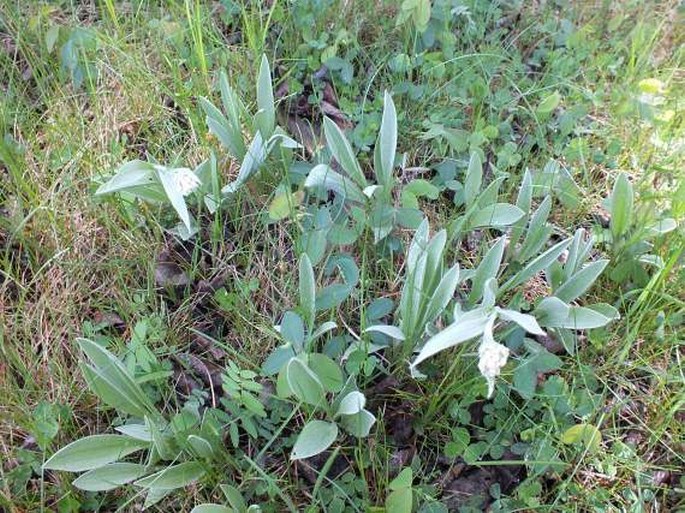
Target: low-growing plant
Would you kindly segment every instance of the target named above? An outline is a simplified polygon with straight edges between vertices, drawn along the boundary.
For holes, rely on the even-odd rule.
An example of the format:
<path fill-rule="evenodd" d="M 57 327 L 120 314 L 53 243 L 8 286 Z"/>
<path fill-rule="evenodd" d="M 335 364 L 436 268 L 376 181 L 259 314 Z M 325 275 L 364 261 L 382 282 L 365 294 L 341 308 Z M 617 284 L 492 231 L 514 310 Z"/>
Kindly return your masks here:
<path fill-rule="evenodd" d="M 222 441 L 222 425 L 218 415 L 211 409 L 201 413 L 197 402 L 189 401 L 175 414 L 168 416 L 159 411 L 123 363 L 108 350 L 87 339 L 78 339 L 78 344 L 88 360 L 80 365 L 89 387 L 104 403 L 116 410 L 124 422 L 114 428 L 119 434 L 101 434 L 88 436 L 72 442 L 55 453 L 43 465 L 44 469 L 83 473 L 72 482 L 78 488 L 88 491 L 107 491 L 131 483 L 146 494 L 145 507 L 154 504 L 176 490 L 181 489 L 203 477 L 213 465 L 226 460 L 228 456 Z M 136 461 L 131 461 L 126 457 L 142 452 L 146 453 L 136 457 Z"/>
<path fill-rule="evenodd" d="M 650 266 L 660 269 L 664 266 L 659 255 L 651 253 L 653 246 L 652 240 L 675 229 L 678 223 L 672 218 L 663 216 L 649 204 L 637 205 L 633 186 L 625 173 L 620 173 L 616 179 L 611 196 L 605 201 L 610 215 L 609 228 L 598 229 L 599 239 L 608 246 L 613 261 L 608 276 L 615 282 L 644 286 L 649 278 L 644 266 Z"/>
<path fill-rule="evenodd" d="M 291 459 L 304 459 L 323 452 L 337 439 L 339 431 L 338 424 L 351 434 L 360 438 L 367 437 L 376 419 L 365 407 L 366 398 L 356 387 L 353 375 L 345 379 L 341 367 L 332 358 L 316 350 L 315 341 L 338 326 L 334 322 L 328 321 L 315 328 L 317 304 L 316 285 L 314 271 L 308 256 L 303 253 L 299 265 L 299 290 L 301 315 L 292 311 L 285 312 L 278 330 L 285 343 L 276 348 L 263 364 L 263 370 L 266 375 L 278 374 L 276 387 L 278 396 L 284 399 L 293 397 L 311 414 L 323 414 L 327 420 L 312 419 L 305 424 L 298 436 L 291 454 Z"/>
<path fill-rule="evenodd" d="M 214 212 L 224 199 L 235 194 L 263 165 L 276 148 L 296 149 L 300 145 L 287 135 L 276 123 L 276 110 L 274 100 L 270 67 L 266 57 L 262 56 L 256 90 L 258 112 L 248 117 L 245 107 L 229 84 L 226 73 L 222 71 L 218 77 L 224 113 L 205 98 L 200 99 L 208 127 L 227 151 L 229 156 L 241 162 L 238 174 L 233 181 L 221 187 L 215 154 L 192 170 L 186 167 L 170 167 L 159 164 L 135 160 L 123 164 L 108 181 L 97 189 L 96 195 L 119 194 L 126 199 L 138 199 L 157 204 L 170 205 L 175 211 L 182 223 L 174 229 L 183 239 L 188 239 L 197 233 L 198 224 L 190 212 L 186 197 L 196 196 L 198 209 L 203 204 L 210 213 Z M 251 121 L 251 141 L 247 145 L 244 140 L 244 125 L 247 120 Z"/>

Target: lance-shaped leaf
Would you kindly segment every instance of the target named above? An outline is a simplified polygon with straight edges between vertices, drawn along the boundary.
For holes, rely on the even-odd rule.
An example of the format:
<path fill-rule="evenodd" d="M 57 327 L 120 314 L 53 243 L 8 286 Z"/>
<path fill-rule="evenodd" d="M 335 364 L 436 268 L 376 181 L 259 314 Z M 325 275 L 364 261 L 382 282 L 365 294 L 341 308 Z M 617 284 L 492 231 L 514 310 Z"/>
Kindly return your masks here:
<path fill-rule="evenodd" d="M 111 463 L 101 467 L 94 469 L 79 476 L 72 484 L 81 490 L 94 492 L 99 491 L 108 491 L 138 479 L 146 473 L 146 465 L 124 462 L 118 463 Z"/>
<path fill-rule="evenodd" d="M 586 292 L 594 283 L 599 276 L 603 271 L 608 263 L 608 260 L 604 259 L 589 264 L 580 270 L 572 276 L 554 292 L 554 295 L 567 303 L 572 302 Z"/>
<path fill-rule="evenodd" d="M 196 461 L 189 461 L 180 464 L 168 467 L 156 473 L 139 480 L 135 482 L 135 485 L 145 488 L 149 488 L 155 490 L 172 490 L 184 487 L 196 481 L 206 473 L 203 465 Z"/>
<path fill-rule="evenodd" d="M 472 215 L 468 220 L 468 224 L 470 228 L 489 227 L 499 228 L 509 226 L 515 223 L 524 216 L 524 212 L 517 207 L 507 203 L 495 203 L 479 210 Z"/>
<path fill-rule="evenodd" d="M 522 269 L 509 279 L 500 289 L 500 294 L 527 281 L 541 271 L 545 269 L 554 262 L 569 245 L 572 239 L 568 238 L 558 243 L 531 261 Z"/>
<path fill-rule="evenodd" d="M 617 240 L 627 232 L 630 227 L 631 223 L 633 207 L 633 188 L 625 173 L 621 173 L 617 178 L 613 190 L 611 200 L 611 218 L 610 222 L 611 230 L 614 240 Z"/>
<path fill-rule="evenodd" d="M 395 106 L 391 96 L 386 90 L 384 96 L 384 106 L 379 134 L 376 149 L 376 157 L 375 172 L 378 183 L 384 187 L 386 191 L 390 191 L 393 183 L 393 173 L 397 142 L 397 116 Z"/>
<path fill-rule="evenodd" d="M 275 107 L 270 66 L 268 60 L 264 54 L 262 56 L 257 83 L 257 103 L 258 111 L 255 118 L 256 129 L 260 132 L 263 139 L 268 140 L 274 132 L 275 126 Z"/>
<path fill-rule="evenodd" d="M 483 171 L 482 166 L 482 162 L 478 151 L 472 151 L 470 157 L 469 163 L 464 180 L 464 200 L 467 207 L 471 206 L 475 201 L 480 191 L 482 184 Z"/>
<path fill-rule="evenodd" d="M 132 453 L 148 447 L 150 444 L 122 435 L 94 435 L 82 438 L 71 443 L 59 450 L 43 464 L 44 469 L 78 472 L 92 470 L 117 461 Z"/>
<path fill-rule="evenodd" d="M 366 188 L 367 182 L 350 144 L 343 133 L 334 121 L 326 117 L 324 120 L 324 131 L 328 147 L 336 160 L 345 171 L 349 177 L 353 180 L 362 188 Z"/>
<path fill-rule="evenodd" d="M 304 185 L 307 188 L 313 188 L 318 187 L 333 191 L 338 194 L 351 201 L 362 203 L 366 203 L 366 197 L 356 184 L 351 180 L 334 171 L 328 166 L 323 164 L 319 164 L 312 169 L 306 179 Z"/>
<path fill-rule="evenodd" d="M 234 181 L 226 185 L 222 190 L 222 194 L 228 194 L 235 193 L 261 166 L 264 162 L 267 156 L 266 147 L 264 140 L 260 132 L 257 132 L 254 137 L 243 159 L 238 175 Z"/>
<path fill-rule="evenodd" d="M 464 314 L 455 322 L 428 340 L 418 354 L 411 367 L 415 367 L 428 358 L 444 350 L 482 335 L 487 325 L 491 320 L 491 314 L 480 308 Z"/>

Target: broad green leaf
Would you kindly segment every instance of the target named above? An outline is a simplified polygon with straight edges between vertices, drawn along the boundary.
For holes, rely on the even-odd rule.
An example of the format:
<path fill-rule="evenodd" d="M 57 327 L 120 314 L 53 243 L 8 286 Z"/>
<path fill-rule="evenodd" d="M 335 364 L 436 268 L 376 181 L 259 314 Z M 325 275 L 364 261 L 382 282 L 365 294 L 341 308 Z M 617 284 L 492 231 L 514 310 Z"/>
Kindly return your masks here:
<path fill-rule="evenodd" d="M 583 268 L 572 276 L 560 287 L 553 294 L 566 303 L 570 303 L 585 293 L 594 283 L 600 274 L 602 273 L 609 261 L 605 259 L 591 263 Z"/>
<path fill-rule="evenodd" d="M 112 463 L 96 468 L 81 475 L 71 483 L 76 487 L 82 490 L 94 492 L 99 491 L 108 491 L 138 479 L 146 473 L 146 466 L 140 464 L 122 462 L 118 463 Z"/>
<path fill-rule="evenodd" d="M 304 194 L 303 191 L 297 191 L 293 193 L 285 192 L 276 195 L 269 205 L 268 211 L 270 219 L 277 221 L 290 217 L 293 213 L 301 204 L 304 198 Z"/>
<path fill-rule="evenodd" d="M 190 217 L 184 197 L 182 193 L 178 188 L 172 176 L 173 170 L 161 169 L 156 169 L 156 173 L 159 181 L 160 182 L 169 201 L 183 223 L 188 230 L 192 230 Z"/>
<path fill-rule="evenodd" d="M 378 140 L 380 169 L 375 169 L 378 183 L 384 187 L 388 191 L 392 188 L 393 180 L 393 173 L 397 142 L 397 116 L 395 106 L 391 96 L 387 90 L 384 94 L 384 106 Z"/>
<path fill-rule="evenodd" d="M 299 400 L 305 403 L 315 406 L 323 403 L 325 394 L 323 386 L 316 374 L 303 362 L 297 358 L 293 358 L 287 363 L 286 370 L 286 379 L 288 387 Z"/>
<path fill-rule="evenodd" d="M 289 343 L 295 348 L 296 352 L 300 352 L 302 350 L 305 336 L 304 325 L 302 319 L 295 312 L 287 311 L 284 315 L 280 327 L 280 333 L 284 340 Z"/>
<path fill-rule="evenodd" d="M 469 163 L 464 180 L 464 199 L 467 207 L 471 206 L 475 201 L 480 191 L 482 184 L 483 173 L 481 157 L 479 151 L 472 151 L 470 157 Z"/>
<path fill-rule="evenodd" d="M 611 230 L 614 240 L 617 240 L 626 234 L 631 225 L 632 220 L 633 202 L 633 187 L 625 173 L 620 173 L 615 182 L 611 199 L 611 218 L 610 222 Z"/>
<path fill-rule="evenodd" d="M 84 365 L 82 369 L 89 385 L 98 396 L 109 405 L 135 416 L 142 417 L 148 414 L 158 415 L 158 412 L 147 396 L 129 373 L 125 366 L 110 352 L 96 343 L 79 337 L 76 341 L 81 349 L 92 362 L 93 366 Z"/>
<path fill-rule="evenodd" d="M 310 343 L 314 341 L 328 332 L 336 328 L 337 328 L 337 324 L 332 321 L 326 321 L 319 326 L 310 336 Z"/>
<path fill-rule="evenodd" d="M 590 452 L 595 452 L 600 449 L 602 438 L 601 432 L 599 431 L 597 427 L 591 424 L 579 424 L 569 428 L 562 434 L 561 439 L 562 443 L 567 444 L 581 444 Z"/>
<path fill-rule="evenodd" d="M 404 469 L 389 483 L 388 488 L 391 490 L 399 490 L 405 488 L 411 488 L 413 481 L 413 473 L 411 467 L 408 467 Z"/>
<path fill-rule="evenodd" d="M 236 179 L 232 182 L 223 187 L 221 192 L 224 194 L 233 194 L 244 184 L 248 181 L 251 176 L 259 169 L 264 162 L 267 155 L 265 142 L 260 132 L 257 132 L 254 137 L 244 157 Z"/>
<path fill-rule="evenodd" d="M 339 422 L 346 431 L 358 438 L 364 438 L 368 436 L 376 420 L 375 416 L 367 410 L 364 409 L 353 415 L 343 415 L 339 418 Z"/>
<path fill-rule="evenodd" d="M 544 331 L 542 330 L 534 316 L 528 314 L 524 314 L 513 310 L 503 309 L 498 309 L 498 315 L 502 318 L 506 320 L 517 324 L 529 333 L 537 335 L 545 335 Z"/>
<path fill-rule="evenodd" d="M 168 489 L 156 489 L 148 489 L 146 497 L 143 506 L 143 510 L 149 508 L 155 504 L 159 502 L 172 492 L 174 490 Z"/>
<path fill-rule="evenodd" d="M 482 298 L 485 284 L 490 278 L 496 278 L 501 264 L 506 242 L 506 237 L 500 237 L 497 241 L 486 253 L 471 279 L 471 291 L 469 295 L 469 302 L 474 305 Z"/>
<path fill-rule="evenodd" d="M 538 377 L 540 373 L 547 372 L 561 368 L 562 362 L 559 357 L 549 352 L 539 344 L 528 339 L 525 339 L 525 345 L 528 350 L 528 355 L 520 361 L 514 372 L 513 379 L 513 387 L 526 399 L 533 399 L 538 382 Z"/>
<path fill-rule="evenodd" d="M 554 92 L 545 97 L 539 104 L 536 109 L 536 114 L 539 116 L 545 116 L 550 114 L 557 108 L 561 101 L 561 96 L 558 91 L 554 91 Z"/>
<path fill-rule="evenodd" d="M 555 261 L 571 243 L 570 237 L 558 243 L 531 261 L 522 269 L 509 279 L 500 289 L 500 294 L 510 289 L 526 282 L 538 273 L 544 270 Z"/>
<path fill-rule="evenodd" d="M 377 203 L 370 212 L 368 219 L 368 223 L 374 234 L 374 243 L 376 244 L 382 240 L 390 234 L 394 226 L 396 213 L 396 209 L 390 205 L 385 203 Z"/>
<path fill-rule="evenodd" d="M 524 212 L 517 207 L 507 203 L 495 203 L 476 212 L 469 218 L 469 228 L 490 227 L 499 228 L 509 226 L 515 223 L 524 216 Z"/>
<path fill-rule="evenodd" d="M 535 317 L 542 326 L 551 327 L 562 324 L 568 318 L 570 306 L 558 298 L 556 297 L 546 297 L 539 303 L 534 312 Z"/>
<path fill-rule="evenodd" d="M 190 513 L 236 513 L 236 510 L 222 505 L 212 504 L 207 503 L 198 505 L 193 508 Z"/>
<path fill-rule="evenodd" d="M 136 486 L 158 490 L 172 490 L 185 487 L 201 478 L 205 473 L 204 466 L 200 463 L 196 461 L 190 461 L 168 467 L 156 473 L 134 482 Z"/>
<path fill-rule="evenodd" d="M 387 497 L 385 503 L 385 508 L 387 512 L 400 513 L 411 513 L 413 508 L 413 500 L 412 483 L 413 479 L 411 466 L 403 470 L 394 480 L 390 482 L 388 486 L 391 491 Z"/>
<path fill-rule="evenodd" d="M 335 415 L 336 417 L 342 415 L 353 415 L 358 413 L 364 409 L 366 402 L 364 394 L 358 391 L 353 391 L 344 396 L 340 402 L 339 406 Z"/>
<path fill-rule="evenodd" d="M 324 451 L 337 439 L 338 433 L 338 427 L 334 423 L 317 420 L 312 420 L 306 424 L 298 436 L 291 454 L 290 459 L 295 460 L 305 459 L 317 455 Z"/>
<path fill-rule="evenodd" d="M 276 348 L 267 358 L 262 365 L 262 372 L 267 376 L 271 376 L 279 372 L 288 361 L 295 356 L 295 352 L 293 348 L 290 344 L 287 344 Z"/>
<path fill-rule="evenodd" d="M 311 327 L 315 319 L 315 311 L 316 289 L 315 278 L 312 263 L 307 254 L 303 253 L 300 258 L 299 265 L 299 288 L 300 304 L 307 326 Z"/>
<path fill-rule="evenodd" d="M 266 56 L 262 55 L 259 73 L 257 83 L 257 102 L 258 112 L 255 116 L 256 127 L 261 134 L 264 140 L 269 139 L 273 133 L 275 128 L 275 108 L 270 67 Z"/>
<path fill-rule="evenodd" d="M 618 318 L 618 314 L 609 314 L 605 311 L 599 311 L 591 307 L 570 307 L 569 314 L 567 321 L 560 327 L 574 329 L 590 329 L 602 327 L 608 324 L 612 321 Z"/>
<path fill-rule="evenodd" d="M 335 159 L 351 179 L 362 188 L 367 187 L 367 182 L 350 144 L 343 133 L 334 121 L 326 117 L 324 119 L 324 132 L 328 146 Z"/>
<path fill-rule="evenodd" d="M 665 234 L 677 228 L 677 222 L 672 218 L 663 218 L 653 224 L 647 228 L 648 235 L 652 237 Z"/>
<path fill-rule="evenodd" d="M 242 495 L 238 489 L 231 485 L 221 484 L 219 486 L 226 499 L 231 507 L 238 513 L 243 513 L 247 509 L 247 505 Z"/>
<path fill-rule="evenodd" d="M 336 307 L 343 303 L 350 295 L 353 289 L 347 284 L 335 283 L 325 287 L 318 292 L 316 296 L 316 310 L 328 310 Z"/>
<path fill-rule="evenodd" d="M 308 365 L 311 370 L 317 377 L 327 392 L 339 392 L 342 388 L 344 383 L 342 371 L 339 365 L 326 355 L 319 353 L 311 353 L 309 357 Z"/>
<path fill-rule="evenodd" d="M 410 366 L 414 368 L 428 358 L 444 350 L 455 346 L 459 344 L 482 335 L 490 319 L 490 315 L 480 308 L 466 313 L 455 322 L 428 340 L 420 351 L 413 363 Z"/>
<path fill-rule="evenodd" d="M 94 435 L 82 438 L 71 443 L 59 450 L 43 464 L 44 469 L 78 472 L 90 470 L 112 463 L 136 451 L 149 447 L 150 444 L 121 435 Z"/>
<path fill-rule="evenodd" d="M 140 441 L 147 442 L 152 442 L 152 437 L 147 427 L 143 424 L 127 424 L 122 426 L 118 426 L 114 428 L 117 432 Z"/>
<path fill-rule="evenodd" d="M 430 182 L 424 179 L 414 179 L 405 186 L 403 190 L 412 194 L 417 197 L 426 197 L 435 201 L 438 197 L 440 192 L 439 188 Z"/>
<path fill-rule="evenodd" d="M 402 341 L 406 339 L 400 328 L 390 325 L 373 325 L 368 327 L 364 331 L 364 333 L 371 332 L 377 332 L 382 333 L 393 339 Z"/>
<path fill-rule="evenodd" d="M 99 187 L 94 195 L 103 195 L 143 186 L 150 186 L 155 184 L 155 167 L 150 163 L 138 160 L 134 160 L 123 164 L 109 181 Z"/>
<path fill-rule="evenodd" d="M 329 166 L 320 163 L 311 170 L 304 183 L 305 188 L 315 188 L 319 187 L 327 190 L 331 190 L 349 200 L 364 204 L 366 201 L 366 197 L 356 184 L 349 179 L 332 170 Z"/>
<path fill-rule="evenodd" d="M 187 442 L 190 447 L 192 447 L 194 453 L 197 457 L 207 459 L 214 457 L 214 450 L 209 442 L 205 439 L 196 435 L 192 434 L 187 437 Z"/>

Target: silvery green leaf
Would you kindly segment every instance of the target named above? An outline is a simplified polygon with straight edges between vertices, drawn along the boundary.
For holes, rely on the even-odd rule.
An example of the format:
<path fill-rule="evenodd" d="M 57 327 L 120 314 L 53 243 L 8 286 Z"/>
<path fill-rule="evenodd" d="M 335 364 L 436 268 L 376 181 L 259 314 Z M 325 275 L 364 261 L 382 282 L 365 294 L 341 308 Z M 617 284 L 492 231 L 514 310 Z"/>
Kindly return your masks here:
<path fill-rule="evenodd" d="M 299 289 L 300 303 L 307 326 L 312 327 L 315 317 L 315 309 L 316 289 L 315 278 L 312 264 L 308 255 L 304 253 L 300 256 L 299 267 Z"/>
<path fill-rule="evenodd" d="M 495 306 L 498 290 L 499 289 L 497 279 L 495 278 L 489 278 L 485 283 L 483 290 L 483 297 L 481 302 L 481 306 L 487 309 L 491 309 Z"/>
<path fill-rule="evenodd" d="M 134 439 L 141 441 L 148 442 L 152 442 L 152 437 L 147 427 L 143 424 L 127 424 L 113 428 L 120 433 Z"/>
<path fill-rule="evenodd" d="M 478 308 L 464 314 L 455 322 L 427 341 L 410 367 L 415 367 L 428 358 L 444 350 L 482 335 L 486 326 L 491 319 L 491 314 L 487 313 L 484 309 Z"/>
<path fill-rule="evenodd" d="M 156 174 L 161 184 L 168 199 L 172 206 L 187 229 L 191 232 L 192 228 L 190 217 L 184 197 L 182 193 L 177 187 L 172 174 L 175 171 L 171 169 L 156 168 Z"/>
<path fill-rule="evenodd" d="M 633 187 L 625 173 L 620 173 L 615 182 L 611 198 L 611 216 L 610 225 L 612 234 L 615 240 L 625 235 L 630 227 L 632 221 L 633 205 Z"/>
<path fill-rule="evenodd" d="M 570 306 L 556 297 L 546 297 L 539 303 L 534 312 L 536 318 L 542 326 L 551 327 L 561 324 L 568 318 Z"/>
<path fill-rule="evenodd" d="M 367 184 L 365 176 L 347 139 L 336 123 L 329 118 L 325 117 L 323 121 L 325 137 L 329 148 L 335 159 L 351 179 L 361 188 L 365 188 Z"/>
<path fill-rule="evenodd" d="M 332 170 L 329 166 L 323 164 L 319 164 L 312 169 L 306 179 L 304 185 L 307 188 L 313 188 L 318 187 L 333 191 L 351 201 L 364 204 L 366 201 L 366 197 L 356 184 L 349 179 Z"/>
<path fill-rule="evenodd" d="M 379 150 L 379 160 L 380 168 L 375 170 L 378 183 L 386 188 L 387 191 L 391 190 L 393 181 L 393 172 L 397 142 L 397 118 L 395 106 L 391 96 L 386 90 L 384 96 L 384 106 L 379 134 L 377 143 Z"/>
<path fill-rule="evenodd" d="M 148 414 L 158 415 L 158 412 L 147 396 L 129 373 L 126 367 L 110 352 L 95 342 L 79 337 L 76 342 L 92 363 L 94 367 L 83 367 L 90 369 L 88 383 L 99 396 L 108 404 L 134 416 L 142 417 Z M 108 402 L 106 398 L 121 399 L 115 403 Z M 101 392 L 112 392 L 105 397 Z"/>
<path fill-rule="evenodd" d="M 659 269 L 662 269 L 664 265 L 663 261 L 658 255 L 648 254 L 643 254 L 638 257 L 638 261 L 645 264 L 654 266 Z"/>
<path fill-rule="evenodd" d="M 328 332 L 336 328 L 337 328 L 337 324 L 332 321 L 326 321 L 319 326 L 312 334 L 309 341 L 314 341 Z"/>
<path fill-rule="evenodd" d="M 506 243 L 506 237 L 502 236 L 496 241 L 486 253 L 471 279 L 471 291 L 469 295 L 469 303 L 476 304 L 482 297 L 485 284 L 487 280 L 497 277 L 502 260 Z"/>
<path fill-rule="evenodd" d="M 400 328 L 395 326 L 387 325 L 374 325 L 365 329 L 363 333 L 373 332 L 377 332 L 382 333 L 394 339 L 402 341 L 406 339 Z"/>
<path fill-rule="evenodd" d="M 342 415 L 353 415 L 363 410 L 366 403 L 366 398 L 360 391 L 352 391 L 343 397 L 339 404 L 335 417 Z"/>
<path fill-rule="evenodd" d="M 155 184 L 155 167 L 150 163 L 138 160 L 134 160 L 124 164 L 118 169 L 113 177 L 107 182 L 99 187 L 95 193 L 97 195 L 102 195 L 132 189 L 143 186 L 151 186 Z"/>
<path fill-rule="evenodd" d="M 604 259 L 589 264 L 567 279 L 565 283 L 554 292 L 554 295 L 566 303 L 570 303 L 586 292 L 594 283 L 605 268 L 609 261 Z"/>
<path fill-rule="evenodd" d="M 437 281 L 441 278 L 441 274 L 443 261 L 443 255 L 447 240 L 447 234 L 445 230 L 439 230 L 431 239 L 426 249 L 427 260 L 426 263 L 426 273 L 425 282 L 423 287 L 424 289 L 433 290 L 437 285 Z"/>
<path fill-rule="evenodd" d="M 267 376 L 271 376 L 277 374 L 289 360 L 295 356 L 295 352 L 291 344 L 288 344 L 277 347 L 262 364 L 262 372 Z"/>
<path fill-rule="evenodd" d="M 226 185 L 222 190 L 222 194 L 230 194 L 234 193 L 259 169 L 266 159 L 266 146 L 260 132 L 257 132 L 254 137 L 243 159 L 238 175 L 234 181 Z"/>
<path fill-rule="evenodd" d="M 503 309 L 498 309 L 498 315 L 503 319 L 513 322 L 517 324 L 529 333 L 537 335 L 543 335 L 545 334 L 534 316 L 528 314 L 524 314 L 513 310 Z"/>
<path fill-rule="evenodd" d="M 590 307 L 570 307 L 568 318 L 559 326 L 553 326 L 556 327 L 574 329 L 578 330 L 583 329 L 590 329 L 602 327 L 608 324 L 613 320 L 618 318 L 618 313 L 614 309 L 615 314 L 609 312 L 603 311 Z"/>
<path fill-rule="evenodd" d="M 502 183 L 507 179 L 508 175 L 504 176 L 501 176 L 491 181 L 483 191 L 479 193 L 476 203 L 480 208 L 484 208 L 492 204 L 496 203 L 499 196 L 499 189 Z"/>
<path fill-rule="evenodd" d="M 223 69 L 220 74 L 219 84 L 223 106 L 226 114 L 230 129 L 234 157 L 242 161 L 245 155 L 246 149 L 242 135 L 241 122 L 241 115 L 244 108 L 239 98 L 228 82 L 228 77 Z"/>
<path fill-rule="evenodd" d="M 237 510 L 222 505 L 206 503 L 195 506 L 190 513 L 235 513 Z"/>
<path fill-rule="evenodd" d="M 157 490 L 172 490 L 185 487 L 201 478 L 205 473 L 204 466 L 200 463 L 196 461 L 190 461 L 170 466 L 154 474 L 138 480 L 134 484 L 139 487 Z"/>
<path fill-rule="evenodd" d="M 324 391 L 323 386 L 316 374 L 303 362 L 297 358 L 293 358 L 286 364 L 286 379 L 289 388 L 298 399 L 305 403 L 317 406 L 324 401 Z"/>
<path fill-rule="evenodd" d="M 327 449 L 337 439 L 338 433 L 338 428 L 336 424 L 319 420 L 312 420 L 306 424 L 298 436 L 289 459 L 294 460 L 305 459 L 319 454 Z"/>
<path fill-rule="evenodd" d="M 464 197 L 466 206 L 469 207 L 474 203 L 481 189 L 483 173 L 481 157 L 479 151 L 472 151 L 470 157 L 469 163 L 464 180 Z"/>
<path fill-rule="evenodd" d="M 507 203 L 495 203 L 479 210 L 468 219 L 468 224 L 471 229 L 482 227 L 492 227 L 499 228 L 509 226 L 515 223 L 524 216 L 524 212 L 517 207 Z"/>
<path fill-rule="evenodd" d="M 199 97 L 200 104 L 206 115 L 205 120 L 210 131 L 229 152 L 233 156 L 238 159 L 243 159 L 245 152 L 245 145 L 242 133 L 239 125 L 235 128 L 229 121 L 207 98 Z"/>
<path fill-rule="evenodd" d="M 526 282 L 538 273 L 542 271 L 552 264 L 571 243 L 570 237 L 558 243 L 531 261 L 522 269 L 509 279 L 500 289 L 502 293 L 509 290 L 514 287 Z"/>
<path fill-rule="evenodd" d="M 448 272 L 443 275 L 441 280 L 438 285 L 434 290 L 426 310 L 425 319 L 426 323 L 431 323 L 441 315 L 454 295 L 457 286 L 459 282 L 459 265 L 455 264 Z"/>
<path fill-rule="evenodd" d="M 281 323 L 279 332 L 285 341 L 291 344 L 295 348 L 296 352 L 300 352 L 302 349 L 304 341 L 304 325 L 301 317 L 294 312 L 290 311 L 286 311 L 281 322 Z"/>
<path fill-rule="evenodd" d="M 104 434 L 84 437 L 69 444 L 56 452 L 43 465 L 43 469 L 77 472 L 92 470 L 117 461 L 128 455 L 148 447 L 150 444 L 122 435 L 114 435 Z"/>
<path fill-rule="evenodd" d="M 528 226 L 528 231 L 520 248 L 518 255 L 517 260 L 521 262 L 526 262 L 536 254 L 543 248 L 553 230 L 546 224 L 551 210 L 552 202 L 551 196 L 546 196 L 540 205 L 531 217 Z"/>
<path fill-rule="evenodd" d="M 81 475 L 71 483 L 76 487 L 82 490 L 91 492 L 102 491 L 108 491 L 138 479 L 146 473 L 146 466 L 139 464 L 123 462 L 111 463 L 91 470 Z"/>
<path fill-rule="evenodd" d="M 308 355 L 308 367 L 317 377 L 324 388 L 326 392 L 339 392 L 344 385 L 342 371 L 339 365 L 329 357 L 321 353 L 312 353 Z"/>
<path fill-rule="evenodd" d="M 258 111 L 255 116 L 256 128 L 262 135 L 263 140 L 268 140 L 274 132 L 275 124 L 275 108 L 272 84 L 271 72 L 268 60 L 265 55 L 262 55 L 257 83 L 257 103 Z"/>
<path fill-rule="evenodd" d="M 677 222 L 672 218 L 664 218 L 654 223 L 647 228 L 648 236 L 655 236 L 662 235 L 671 231 L 677 228 Z"/>
<path fill-rule="evenodd" d="M 211 444 L 204 438 L 197 435 L 192 434 L 187 437 L 186 441 L 193 451 L 193 454 L 200 458 L 209 459 L 214 455 L 214 451 Z"/>
<path fill-rule="evenodd" d="M 347 415 L 341 416 L 339 422 L 347 432 L 358 438 L 364 438 L 368 436 L 376 420 L 375 416 L 367 410 L 364 409 L 353 415 Z"/>
<path fill-rule="evenodd" d="M 224 484 L 220 484 L 219 487 L 224 495 L 230 506 L 235 510 L 233 513 L 242 513 L 247 509 L 247 505 L 242 495 L 238 489 L 233 486 Z"/>

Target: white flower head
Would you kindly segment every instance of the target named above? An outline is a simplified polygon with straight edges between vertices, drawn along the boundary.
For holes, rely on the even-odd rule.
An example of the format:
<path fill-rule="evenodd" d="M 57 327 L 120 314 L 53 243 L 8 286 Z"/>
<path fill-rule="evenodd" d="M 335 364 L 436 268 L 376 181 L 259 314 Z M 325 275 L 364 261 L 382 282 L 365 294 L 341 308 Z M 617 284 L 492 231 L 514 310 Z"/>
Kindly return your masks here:
<path fill-rule="evenodd" d="M 495 382 L 496 377 L 500 374 L 502 368 L 506 365 L 509 354 L 509 349 L 505 346 L 496 342 L 492 333 L 492 325 L 494 322 L 487 325 L 478 352 L 479 356 L 478 369 L 488 382 L 488 398 L 490 398 L 494 392 Z"/>
<path fill-rule="evenodd" d="M 184 197 L 187 196 L 197 189 L 201 184 L 200 180 L 194 172 L 188 168 L 179 168 L 172 170 L 172 178 L 175 185 L 178 190 Z"/>

